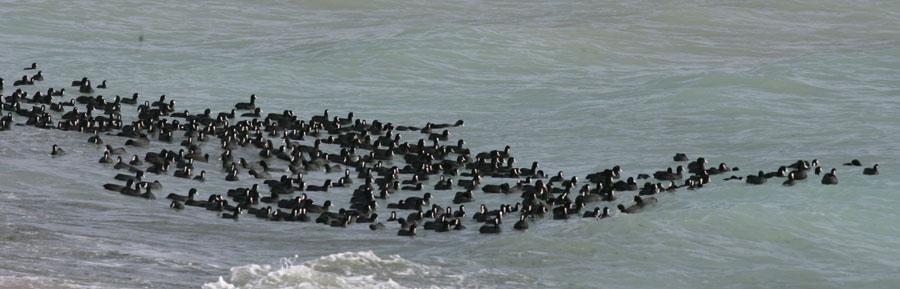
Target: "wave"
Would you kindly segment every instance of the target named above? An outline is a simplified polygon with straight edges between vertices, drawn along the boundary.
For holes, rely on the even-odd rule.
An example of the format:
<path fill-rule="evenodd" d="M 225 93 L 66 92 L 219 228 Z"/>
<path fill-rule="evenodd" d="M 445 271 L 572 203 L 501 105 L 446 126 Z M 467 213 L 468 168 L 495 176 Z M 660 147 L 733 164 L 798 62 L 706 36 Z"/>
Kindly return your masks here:
<path fill-rule="evenodd" d="M 369 250 L 359 252 L 347 252 L 332 254 L 298 264 L 293 264 L 296 258 L 285 258 L 278 266 L 253 264 L 230 268 L 231 274 L 227 281 L 221 276 L 218 281 L 204 284 L 203 289 L 232 289 L 245 288 L 249 289 L 302 288 L 436 288 L 455 287 L 440 284 L 449 281 L 457 284 L 461 279 L 452 274 L 442 274 L 440 269 L 406 260 L 397 255 L 381 257 Z M 402 286 L 399 282 L 408 283 Z"/>
<path fill-rule="evenodd" d="M 65 279 L 59 279 L 47 277 L 35 276 L 0 276 L 0 289 L 13 288 L 17 289 L 22 288 L 70 288 L 74 289 L 91 288 L 103 288 L 95 285 L 83 285 L 74 283 L 74 281 Z"/>

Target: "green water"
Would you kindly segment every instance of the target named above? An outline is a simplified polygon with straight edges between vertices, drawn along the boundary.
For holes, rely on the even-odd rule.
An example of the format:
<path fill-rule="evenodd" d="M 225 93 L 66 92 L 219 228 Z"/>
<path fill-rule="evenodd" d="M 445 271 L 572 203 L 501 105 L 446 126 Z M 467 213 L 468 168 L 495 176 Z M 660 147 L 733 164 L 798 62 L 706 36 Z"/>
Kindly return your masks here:
<path fill-rule="evenodd" d="M 173 213 L 163 201 L 145 202 L 106 193 L 101 186 L 116 173 L 95 163 L 102 150 L 86 144 L 84 135 L 19 127 L 0 135 L 0 287 L 185 288 L 362 288 L 895 288 L 900 286 L 897 161 L 900 153 L 900 2 L 892 1 L 546 1 L 288 1 L 205 3 L 125 1 L 20 1 L 0 5 L 0 76 L 6 79 L 5 96 L 28 63 L 38 62 L 47 80 L 32 89 L 58 88 L 84 76 L 109 82 L 108 96 L 141 93 L 146 101 L 164 93 L 178 102 L 178 109 L 225 111 L 254 92 L 266 113 L 292 109 L 305 119 L 328 108 L 332 113 L 404 124 L 465 120 L 466 126 L 452 132 L 476 151 L 498 149 L 509 143 L 521 165 L 537 159 L 547 172 L 581 176 L 617 164 L 630 176 L 672 166 L 671 157 L 677 151 L 740 167 L 745 175 L 802 159 L 821 159 L 824 168 L 838 167 L 841 185 L 824 188 L 815 178 L 789 189 L 773 184 L 754 187 L 716 180 L 705 189 L 660 196 L 660 205 L 643 213 L 604 220 L 539 221 L 528 231 L 481 237 L 474 229 L 449 235 L 427 232 L 412 240 L 396 237 L 393 230 L 372 233 L 364 225 L 343 230 L 311 225 L 290 225 L 247 219 L 234 224 L 201 209 Z M 204 197 L 236 185 L 215 179 L 199 185 L 163 176 L 168 194 L 196 186 Z M 857 157 L 866 165 L 881 164 L 882 176 L 864 177 L 859 169 L 839 165 Z M 51 160 L 46 154 L 52 141 L 70 151 L 64 160 Z M 516 202 L 514 197 L 479 195 L 475 205 Z M 351 192 L 344 188 L 327 197 L 346 200 Z M 306 177 L 311 184 L 332 176 L 313 173 Z M 453 194 L 436 194 L 437 203 L 448 204 Z"/>

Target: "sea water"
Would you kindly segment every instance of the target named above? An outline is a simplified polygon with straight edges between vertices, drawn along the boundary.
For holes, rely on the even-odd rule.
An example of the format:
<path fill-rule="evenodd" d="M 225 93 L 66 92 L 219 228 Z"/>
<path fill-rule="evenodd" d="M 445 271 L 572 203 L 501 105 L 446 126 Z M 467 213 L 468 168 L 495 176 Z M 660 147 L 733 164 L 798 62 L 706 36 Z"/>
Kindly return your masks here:
<path fill-rule="evenodd" d="M 840 185 L 825 187 L 816 176 L 787 189 L 774 180 L 760 187 L 715 178 L 704 189 L 660 195 L 658 205 L 639 214 L 600 220 L 536 221 L 527 232 L 514 232 L 507 221 L 500 236 L 479 235 L 476 223 L 466 220 L 468 230 L 452 233 L 420 232 L 416 238 L 397 237 L 395 225 L 374 233 L 362 224 L 340 229 L 318 225 L 263 221 L 249 216 L 235 223 L 203 209 L 171 210 L 165 202 L 126 197 L 102 189 L 117 172 L 96 162 L 104 149 L 87 143 L 85 134 L 16 126 L 0 135 L 0 288 L 885 288 L 900 287 L 899 160 L 900 148 L 900 2 L 896 1 L 266 1 L 116 1 L 75 1 L 13 1 L 0 4 L 0 77 L 7 79 L 3 95 L 11 94 L 23 68 L 36 61 L 46 80 L 27 90 L 67 87 L 67 97 L 79 95 L 69 82 L 85 77 L 110 85 L 99 93 L 109 98 L 137 93 L 151 102 L 163 94 L 177 102 L 176 110 L 223 112 L 255 93 L 265 114 L 291 109 L 303 119 L 323 112 L 408 125 L 464 120 L 466 126 L 452 130 L 451 140 L 463 138 L 474 151 L 496 150 L 508 145 L 522 167 L 538 160 L 546 173 L 581 176 L 620 164 L 626 177 L 676 166 L 671 157 L 678 151 L 739 167 L 738 176 L 772 170 L 800 159 L 819 159 L 826 170 L 837 167 Z M 201 197 L 254 183 L 248 176 L 238 183 L 224 182 L 217 162 L 197 165 L 210 173 L 205 184 L 157 175 L 166 187 L 156 197 L 197 187 Z M 469 214 L 481 203 L 491 206 L 518 201 L 516 196 L 477 194 Z M 881 176 L 862 176 L 861 168 L 840 166 L 851 159 L 881 166 Z M 348 188 L 312 196 L 347 206 Z M 305 181 L 315 185 L 335 175 L 308 173 Z M 54 142 L 68 151 L 66 157 L 52 158 L 48 152 Z M 434 192 L 437 204 L 449 205 L 453 192 Z M 105 136 L 106 142 L 120 147 L 125 139 Z M 128 148 L 131 155 L 161 148 L 157 144 L 148 149 Z M 420 138 L 416 133 L 405 133 L 407 142 Z M 133 107 L 125 105 L 123 114 L 134 116 Z M 422 193 L 401 192 L 397 199 Z"/>

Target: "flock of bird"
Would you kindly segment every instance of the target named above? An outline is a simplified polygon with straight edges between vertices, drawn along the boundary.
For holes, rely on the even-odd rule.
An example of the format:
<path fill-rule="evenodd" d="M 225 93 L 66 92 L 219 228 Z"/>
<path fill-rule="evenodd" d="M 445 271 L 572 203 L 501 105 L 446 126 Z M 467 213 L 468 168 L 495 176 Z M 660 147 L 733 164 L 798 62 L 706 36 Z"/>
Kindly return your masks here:
<path fill-rule="evenodd" d="M 824 173 L 818 160 L 800 160 L 771 172 L 762 171 L 744 177 L 733 175 L 739 169 L 723 163 L 711 167 L 703 157 L 691 161 L 686 154 L 677 153 L 672 161 L 688 164 L 623 179 L 619 166 L 587 175 L 585 180 L 565 177 L 563 171 L 547 176 L 535 161 L 526 167 L 518 167 L 509 147 L 487 152 L 471 152 L 463 139 L 452 141 L 449 129 L 463 126 L 463 120 L 452 123 L 428 123 L 420 127 L 356 119 L 351 112 L 345 117 L 333 116 L 327 111 L 303 120 L 292 111 L 263 114 L 255 94 L 246 102 L 237 103 L 227 112 L 214 113 L 208 108 L 201 113 L 176 110 L 174 101 L 163 95 L 155 101 L 140 101 L 137 92 L 130 97 L 106 100 L 97 89 L 106 89 L 106 81 L 95 87 L 87 77 L 71 82 L 81 95 L 67 100 L 65 88 L 31 92 L 25 91 L 44 79 L 35 62 L 26 70 L 37 72 L 13 82 L 14 92 L 3 97 L 2 110 L 9 112 L 0 118 L 0 131 L 10 130 L 13 125 L 78 132 L 89 135 L 88 143 L 106 147 L 99 161 L 120 172 L 104 188 L 122 195 L 156 200 L 155 192 L 163 190 L 162 182 L 149 180 L 148 174 L 165 175 L 202 182 L 209 178 L 220 178 L 229 181 L 251 178 L 260 182 L 247 187 L 232 188 L 201 198 L 193 187 L 184 195 L 173 193 L 167 195 L 172 209 L 180 210 L 190 207 L 215 212 L 223 218 L 237 220 L 246 215 L 269 221 L 313 222 L 338 228 L 367 223 L 372 230 L 382 230 L 394 226 L 400 236 L 415 236 L 419 229 L 447 232 L 465 229 L 465 224 L 476 223 L 483 234 L 500 233 L 505 219 L 514 219 L 513 230 L 525 230 L 540 218 L 565 219 L 578 217 L 601 219 L 618 214 L 635 214 L 657 203 L 656 195 L 682 189 L 701 189 L 714 175 L 733 174 L 723 180 L 736 180 L 759 186 L 773 179 L 784 179 L 782 185 L 789 186 L 807 179 L 810 172 L 822 176 L 821 184 L 838 185 L 836 168 Z M 477 193 L 510 195 L 516 202 L 492 209 L 482 204 L 470 215 L 464 205 L 476 201 Z M 320 185 L 306 183 L 303 175 L 314 170 L 340 174 L 336 180 L 327 179 Z M 129 157 L 126 150 L 133 148 L 151 149 L 154 143 L 180 144 L 178 151 L 163 149 Z M 619 203 L 612 212 L 608 206 L 586 209 L 591 203 L 617 203 L 621 192 L 636 191 L 629 205 Z M 335 186 L 352 189 L 351 198 L 345 202 L 326 200 Z M 433 194 L 452 194 L 452 206 L 438 205 L 432 198 Z M 135 120 L 123 121 L 122 106 L 138 106 Z M 221 164 L 216 172 L 196 171 L 194 165 L 201 162 Z M 125 137 L 124 147 L 105 144 L 103 137 Z M 50 154 L 58 158 L 66 152 L 54 143 Z M 380 203 L 390 211 L 388 218 L 379 219 Z M 866 175 L 878 175 L 876 164 L 861 171 Z M 414 142 L 403 141 L 400 132 L 416 135 Z M 403 191 L 418 195 L 404 198 L 391 197 Z M 863 166 L 857 159 L 844 165 Z M 21 124 L 13 115 L 26 119 Z M 0 91 L 6 89 L 0 77 Z M 336 210 L 336 203 L 347 205 Z M 253 152 L 241 157 L 240 152 Z"/>

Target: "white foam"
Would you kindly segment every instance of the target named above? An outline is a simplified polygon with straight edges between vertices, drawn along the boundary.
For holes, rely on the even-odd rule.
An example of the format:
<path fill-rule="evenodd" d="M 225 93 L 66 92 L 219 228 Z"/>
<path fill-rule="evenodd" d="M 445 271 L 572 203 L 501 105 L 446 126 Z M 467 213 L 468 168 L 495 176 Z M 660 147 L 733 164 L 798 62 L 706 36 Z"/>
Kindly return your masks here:
<path fill-rule="evenodd" d="M 438 273 L 433 268 L 406 260 L 396 255 L 381 257 L 370 251 L 361 252 L 345 252 L 328 255 L 294 266 L 292 259 L 283 259 L 280 266 L 276 267 L 268 265 L 251 264 L 231 268 L 231 275 L 227 281 L 221 276 L 218 281 L 202 285 L 204 289 L 234 289 L 243 288 L 247 289 L 324 288 L 409 288 L 394 281 L 394 277 L 415 276 L 415 278 L 427 278 L 423 280 L 416 280 L 412 286 L 417 287 L 440 288 L 434 284 L 423 282 Z"/>

